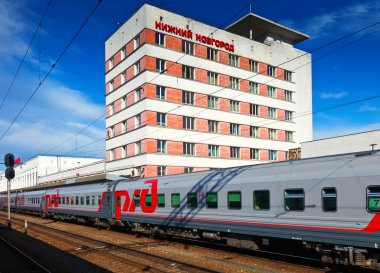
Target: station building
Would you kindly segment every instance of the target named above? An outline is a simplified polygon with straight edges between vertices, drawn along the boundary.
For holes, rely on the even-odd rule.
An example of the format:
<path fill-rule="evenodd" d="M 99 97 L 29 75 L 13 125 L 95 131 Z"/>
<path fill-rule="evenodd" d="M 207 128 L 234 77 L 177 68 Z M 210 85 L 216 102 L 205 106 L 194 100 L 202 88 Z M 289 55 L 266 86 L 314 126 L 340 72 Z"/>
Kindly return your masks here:
<path fill-rule="evenodd" d="M 312 116 L 304 114 L 312 112 L 311 55 L 294 47 L 298 43 L 308 39 L 307 35 L 251 13 L 224 29 L 219 28 L 149 5 L 145 4 L 105 42 L 106 136 L 106 165 L 109 172 L 120 175 L 138 175 L 148 177 L 260 163 L 286 160 L 288 149 L 299 147 L 300 143 L 312 140 Z"/>

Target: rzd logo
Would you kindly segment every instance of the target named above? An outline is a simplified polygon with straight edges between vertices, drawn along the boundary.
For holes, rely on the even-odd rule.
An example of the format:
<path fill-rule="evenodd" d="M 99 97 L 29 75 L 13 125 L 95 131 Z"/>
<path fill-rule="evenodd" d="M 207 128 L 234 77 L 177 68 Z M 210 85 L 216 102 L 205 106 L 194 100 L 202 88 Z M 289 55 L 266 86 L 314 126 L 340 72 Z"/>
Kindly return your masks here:
<path fill-rule="evenodd" d="M 148 180 L 143 184 L 151 184 L 151 194 L 150 192 L 151 199 L 150 206 L 147 206 L 146 201 L 146 197 L 149 193 L 149 189 L 134 189 L 133 196 L 132 200 L 128 192 L 129 191 L 124 190 L 120 191 L 115 191 L 115 203 L 116 201 L 115 210 L 115 215 L 116 219 L 121 219 L 121 211 L 126 212 L 135 212 L 135 202 L 134 198 L 139 198 L 140 204 L 141 209 L 143 213 L 152 213 L 156 210 L 157 206 L 157 189 L 158 179 L 154 180 Z M 122 207 L 121 201 L 122 197 L 125 197 L 125 201 Z"/>
<path fill-rule="evenodd" d="M 45 195 L 45 202 L 46 212 L 49 207 L 58 207 L 59 203 L 59 195 L 60 191 L 58 188 L 56 191 L 56 194 L 49 195 Z"/>

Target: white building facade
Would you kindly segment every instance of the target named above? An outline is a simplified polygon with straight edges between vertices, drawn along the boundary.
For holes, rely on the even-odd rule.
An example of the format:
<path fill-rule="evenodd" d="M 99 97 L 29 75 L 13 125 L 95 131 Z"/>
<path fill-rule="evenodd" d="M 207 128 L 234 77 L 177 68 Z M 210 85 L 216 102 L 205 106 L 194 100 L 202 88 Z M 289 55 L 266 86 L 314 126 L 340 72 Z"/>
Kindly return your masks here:
<path fill-rule="evenodd" d="M 106 41 L 106 125 L 107 129 L 106 152 L 107 171 L 121 175 L 135 174 L 147 177 L 275 161 L 286 160 L 288 150 L 312 139 L 312 117 L 308 115 L 297 115 L 312 111 L 311 68 L 311 55 L 295 48 L 294 44 L 306 40 L 308 36 L 253 14 L 249 14 L 224 30 L 145 4 Z"/>
<path fill-rule="evenodd" d="M 12 181 L 11 188 L 13 190 L 30 188 L 41 184 L 42 183 L 53 183 L 59 180 L 73 177 L 65 177 L 64 173 L 70 170 L 75 170 L 75 174 L 83 175 L 86 171 L 91 173 L 95 170 L 87 170 L 86 168 L 81 172 L 80 170 L 88 165 L 92 166 L 96 163 L 102 162 L 104 171 L 104 159 L 98 158 L 82 158 L 72 157 L 50 156 L 37 156 L 29 160 L 14 167 L 15 171 L 15 177 Z M 0 192 L 6 190 L 6 179 L 4 176 L 4 171 L 0 175 Z"/>
<path fill-rule="evenodd" d="M 360 152 L 369 151 L 373 149 L 377 150 L 380 149 L 380 130 L 375 130 L 373 131 L 369 131 L 329 138 L 316 140 L 307 142 L 301 143 L 301 158 L 307 158 L 339 154 Z"/>

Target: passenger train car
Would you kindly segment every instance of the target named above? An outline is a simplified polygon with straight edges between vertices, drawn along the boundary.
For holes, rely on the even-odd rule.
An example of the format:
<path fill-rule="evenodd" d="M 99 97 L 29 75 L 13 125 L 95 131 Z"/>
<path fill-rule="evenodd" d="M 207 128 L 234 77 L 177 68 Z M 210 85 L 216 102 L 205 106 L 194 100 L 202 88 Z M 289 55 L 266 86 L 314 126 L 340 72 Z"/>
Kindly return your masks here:
<path fill-rule="evenodd" d="M 90 222 L 100 226 L 110 227 L 116 225 L 138 232 L 168 236 L 175 236 L 224 242 L 228 245 L 257 250 L 276 250 L 297 253 L 308 253 L 321 257 L 324 262 L 371 267 L 379 270 L 380 249 L 380 151 L 341 155 L 276 163 L 222 169 L 218 170 L 145 179 L 123 180 L 84 185 L 49 188 L 49 190 L 13 193 L 11 197 L 11 208 L 15 210 L 39 212 L 44 216 Z M 0 206 L 6 207 L 7 195 L 0 195 Z"/>

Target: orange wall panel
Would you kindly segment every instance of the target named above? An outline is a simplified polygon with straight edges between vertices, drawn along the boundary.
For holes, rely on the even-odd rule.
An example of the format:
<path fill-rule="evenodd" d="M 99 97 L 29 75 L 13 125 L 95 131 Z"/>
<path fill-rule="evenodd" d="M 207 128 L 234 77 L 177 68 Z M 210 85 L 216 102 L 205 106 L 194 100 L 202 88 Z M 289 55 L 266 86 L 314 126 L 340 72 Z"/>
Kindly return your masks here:
<path fill-rule="evenodd" d="M 240 156 L 241 159 L 246 159 L 244 160 L 250 159 L 250 148 L 240 148 L 240 154 L 241 158 Z"/>
<path fill-rule="evenodd" d="M 141 113 L 141 121 L 142 125 L 148 125 L 155 126 L 157 123 L 157 113 L 155 112 L 150 111 L 146 111 Z"/>
<path fill-rule="evenodd" d="M 243 69 L 249 70 L 250 69 L 249 64 L 249 60 L 248 58 L 240 57 L 240 67 Z"/>
<path fill-rule="evenodd" d="M 278 161 L 285 161 L 287 160 L 286 156 L 286 152 L 284 151 L 278 151 L 277 153 L 277 157 Z"/>
<path fill-rule="evenodd" d="M 230 123 L 224 122 L 219 122 L 219 133 L 224 134 L 230 134 Z"/>
<path fill-rule="evenodd" d="M 166 88 L 166 100 L 172 102 L 178 103 L 182 103 L 182 91 L 177 89 L 171 88 Z"/>
<path fill-rule="evenodd" d="M 166 65 L 167 69 L 167 70 L 166 74 L 178 77 L 182 77 L 182 65 L 167 61 Z"/>
<path fill-rule="evenodd" d="M 285 141 L 285 131 L 283 130 L 277 130 L 277 140 L 281 141 Z"/>
<path fill-rule="evenodd" d="M 175 37 L 168 35 L 166 35 L 166 47 L 170 49 L 172 49 L 178 51 L 182 51 L 182 42 L 180 38 Z"/>
<path fill-rule="evenodd" d="M 276 68 L 276 77 L 279 79 L 284 80 L 284 69 L 278 68 Z"/>
<path fill-rule="evenodd" d="M 198 43 L 195 47 L 195 55 L 203 58 L 207 58 L 207 47 L 199 44 Z"/>
<path fill-rule="evenodd" d="M 261 127 L 259 130 L 260 130 L 260 138 L 264 139 L 268 139 L 269 135 L 268 130 L 268 128 Z"/>
<path fill-rule="evenodd" d="M 260 150 L 260 160 L 269 160 L 269 151 L 267 150 Z"/>
<path fill-rule="evenodd" d="M 248 125 L 241 125 L 240 128 L 240 135 L 246 137 L 250 137 L 250 126 Z"/>
<path fill-rule="evenodd" d="M 264 96 L 268 96 L 268 86 L 266 85 L 261 84 L 259 87 L 260 91 L 260 95 Z"/>
<path fill-rule="evenodd" d="M 267 118 L 268 116 L 268 107 L 266 106 L 260 106 L 259 109 L 260 113 L 260 117 L 262 117 Z"/>
<path fill-rule="evenodd" d="M 219 51 L 219 62 L 226 64 L 229 64 L 229 54 L 223 51 Z"/>
<path fill-rule="evenodd" d="M 184 167 L 170 166 L 171 167 L 167 167 L 167 175 L 179 174 L 184 173 Z"/>
<path fill-rule="evenodd" d="M 226 111 L 230 111 L 230 100 L 225 98 L 219 98 L 219 109 L 222 110 Z"/>
<path fill-rule="evenodd" d="M 197 131 L 208 132 L 208 120 L 205 119 L 195 118 L 195 127 Z"/>
<path fill-rule="evenodd" d="M 283 100 L 285 99 L 285 91 L 283 89 L 277 88 L 276 92 L 277 94 L 277 98 Z"/>
<path fill-rule="evenodd" d="M 207 83 L 207 71 L 202 69 L 196 68 L 195 69 L 195 79 L 198 81 Z"/>
<path fill-rule="evenodd" d="M 167 127 L 181 129 L 183 126 L 183 117 L 181 116 L 169 114 L 167 114 L 166 117 Z"/>
<path fill-rule="evenodd" d="M 195 105 L 198 106 L 203 107 L 207 107 L 208 105 L 208 100 L 207 95 L 199 93 L 195 93 Z"/>
<path fill-rule="evenodd" d="M 148 29 L 144 29 L 140 34 L 140 43 L 143 44 L 146 42 L 149 43 L 154 44 L 155 42 L 155 32 L 152 30 Z"/>
<path fill-rule="evenodd" d="M 285 120 L 285 110 L 281 109 L 277 109 L 277 119 L 280 120 Z"/>
<path fill-rule="evenodd" d="M 219 154 L 221 158 L 230 158 L 230 147 L 224 146 L 220 146 L 219 149 Z"/>
<path fill-rule="evenodd" d="M 183 144 L 182 142 L 172 141 L 167 141 L 166 146 L 167 150 L 167 154 L 176 155 L 182 155 L 183 153 Z"/>
<path fill-rule="evenodd" d="M 249 81 L 247 80 L 240 80 L 240 91 L 249 92 Z"/>
<path fill-rule="evenodd" d="M 268 75 L 268 65 L 263 63 L 259 63 L 259 73 L 263 75 Z"/>
<path fill-rule="evenodd" d="M 197 143 L 199 144 L 195 144 L 196 154 L 196 156 L 207 157 L 208 155 L 208 146 L 207 144 L 203 144 Z"/>
<path fill-rule="evenodd" d="M 230 80 L 229 76 L 223 75 L 219 75 L 219 85 L 225 87 L 230 87 Z"/>
<path fill-rule="evenodd" d="M 240 102 L 240 112 L 241 114 L 245 114 L 249 115 L 250 113 L 250 104 L 246 102 Z"/>

